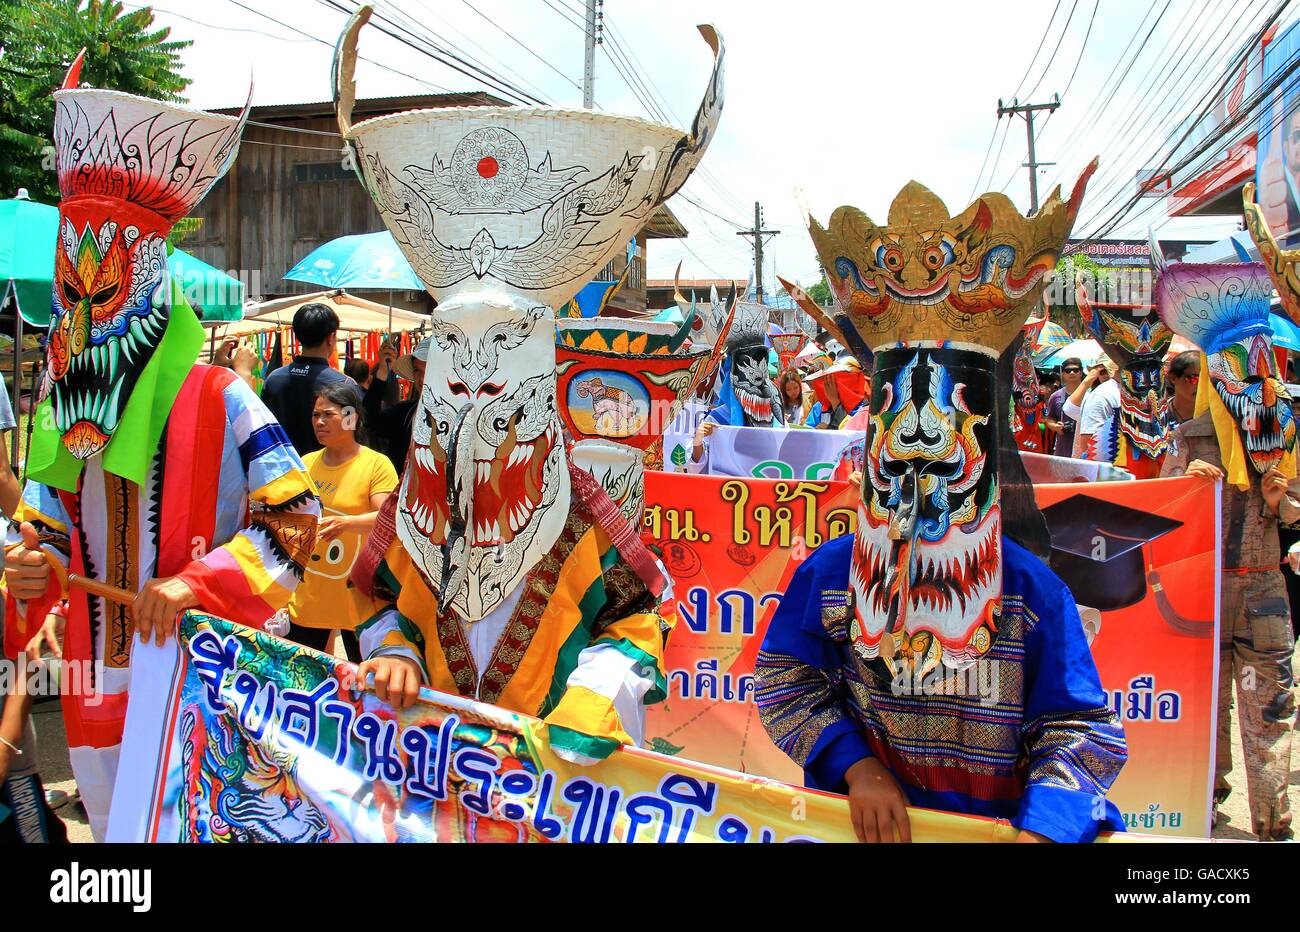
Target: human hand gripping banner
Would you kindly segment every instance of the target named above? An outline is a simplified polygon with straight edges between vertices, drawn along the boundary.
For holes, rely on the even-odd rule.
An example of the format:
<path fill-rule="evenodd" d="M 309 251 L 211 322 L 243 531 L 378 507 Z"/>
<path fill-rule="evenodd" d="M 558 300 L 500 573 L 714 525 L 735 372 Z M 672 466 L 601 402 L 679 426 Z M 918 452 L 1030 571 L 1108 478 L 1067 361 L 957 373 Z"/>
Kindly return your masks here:
<path fill-rule="evenodd" d="M 1038 485 L 1034 489 L 1057 541 L 1050 562 L 1074 592 L 1104 687 L 1125 727 L 1130 757 L 1109 795 L 1121 809 L 1130 831 L 1197 837 L 1209 836 L 1216 711 L 1219 509 L 1215 484 L 1194 478 Z M 754 703 L 753 665 L 768 624 L 798 564 L 822 542 L 854 529 L 857 496 L 846 484 L 672 475 L 648 472 L 646 487 L 646 530 L 663 545 L 663 560 L 672 576 L 679 620 L 667 647 L 668 700 L 649 709 L 647 745 L 667 754 L 794 783 L 802 782 L 801 770 L 769 741 Z"/>
<path fill-rule="evenodd" d="M 550 751 L 540 721 L 484 704 L 425 690 L 416 705 L 400 714 L 368 693 L 355 693 L 353 665 L 219 618 L 187 611 L 181 618 L 178 637 L 162 647 L 136 642 L 131 704 L 108 832 L 108 841 L 235 842 L 808 842 L 854 841 L 846 799 L 639 749 L 623 749 L 592 768 L 568 764 Z M 909 814 L 915 841 L 1014 842 L 1017 832 L 1005 822 L 913 809 Z"/>

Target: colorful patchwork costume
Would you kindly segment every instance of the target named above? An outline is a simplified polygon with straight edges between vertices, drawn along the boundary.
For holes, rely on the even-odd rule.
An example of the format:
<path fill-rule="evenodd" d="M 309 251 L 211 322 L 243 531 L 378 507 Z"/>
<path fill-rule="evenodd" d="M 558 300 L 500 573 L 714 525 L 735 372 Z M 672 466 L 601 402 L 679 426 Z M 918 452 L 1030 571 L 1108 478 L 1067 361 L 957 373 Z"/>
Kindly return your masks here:
<path fill-rule="evenodd" d="M 45 597 L 17 605 L 6 646 L 12 654 L 34 633 L 54 601 L 69 599 L 64 662 L 80 662 L 83 691 L 63 698 L 71 761 L 96 838 L 104 837 L 126 710 L 134 632 L 128 608 L 67 586 L 69 572 L 135 592 L 151 579 L 179 575 L 207 611 L 257 627 L 289 600 L 312 546 L 319 509 L 309 477 L 278 424 L 244 382 L 227 370 L 195 364 L 204 340 L 203 329 L 168 277 L 164 239 L 174 223 L 192 209 L 234 160 L 243 120 L 188 110 L 111 91 L 76 88 L 80 60 L 55 98 L 56 158 L 62 201 L 46 373 L 29 464 L 29 478 L 16 519 L 35 525 L 54 571 Z M 21 541 L 16 530 L 9 531 L 10 549 Z"/>
<path fill-rule="evenodd" d="M 824 544 L 798 569 L 768 629 L 756 666 L 759 711 L 772 740 L 804 768 L 810 785 L 841 792 L 850 766 L 872 756 L 889 770 L 912 805 L 1002 818 L 1057 841 L 1087 841 L 1099 831 L 1124 829 L 1117 807 L 1104 798 L 1127 755 L 1123 733 L 1103 693 L 1071 592 L 1034 553 L 1045 552 L 1045 526 L 1025 487 L 1010 481 L 1020 460 L 1009 431 L 1011 361 L 1005 359 L 1073 224 L 1090 169 L 1078 182 L 1068 204 L 1055 191 L 1035 217 L 1025 220 L 1002 194 L 986 194 L 955 218 L 933 193 L 913 181 L 896 197 L 883 228 L 852 207 L 837 209 L 826 228 L 811 220 L 811 234 L 836 297 L 836 309 L 822 322 L 849 346 L 874 355 L 871 417 L 856 534 Z"/>
<path fill-rule="evenodd" d="M 615 255 L 690 174 L 712 136 L 721 110 L 721 43 L 710 26 L 700 29 L 716 53 L 713 77 L 690 134 L 638 120 L 585 111 L 461 108 L 400 113 L 351 125 L 356 39 L 370 12 L 363 7 L 347 26 L 336 63 L 340 126 L 365 185 L 401 248 L 437 302 L 425 380 L 402 484 L 383 510 L 352 580 L 391 604 L 358 630 L 366 658 L 397 655 L 416 661 L 432 688 L 484 700 L 548 720 L 552 745 L 578 759 L 597 759 L 641 737 L 644 704 L 664 698 L 663 647 L 668 625 L 657 609 L 666 580 L 638 535 L 593 476 L 570 463 L 564 441 L 558 388 L 555 311 Z M 637 417 L 637 398 L 612 379 L 585 385 L 594 416 L 616 433 Z"/>
<path fill-rule="evenodd" d="M 1296 704 L 1292 668 L 1294 646 L 1286 584 L 1279 566 L 1278 523 L 1300 521 L 1300 479 L 1296 478 L 1296 426 L 1286 388 L 1280 378 L 1272 342 L 1270 274 L 1289 314 L 1296 305 L 1294 266 L 1298 252 L 1280 250 L 1253 200 L 1253 186 L 1246 187 L 1246 220 L 1266 263 L 1174 264 L 1159 267 L 1155 299 L 1163 322 L 1204 351 L 1194 417 L 1176 428 L 1176 448 L 1163 460 L 1164 475 L 1180 475 L 1197 459 L 1222 469 L 1227 477 L 1222 489 L 1223 574 L 1221 579 L 1218 726 L 1215 795 L 1218 802 L 1230 793 L 1232 692 L 1237 682 L 1236 702 L 1253 830 L 1262 840 L 1290 838 L 1293 832 L 1288 797 Z M 1275 467 L 1289 480 L 1275 513 L 1262 498 L 1261 476 Z"/>

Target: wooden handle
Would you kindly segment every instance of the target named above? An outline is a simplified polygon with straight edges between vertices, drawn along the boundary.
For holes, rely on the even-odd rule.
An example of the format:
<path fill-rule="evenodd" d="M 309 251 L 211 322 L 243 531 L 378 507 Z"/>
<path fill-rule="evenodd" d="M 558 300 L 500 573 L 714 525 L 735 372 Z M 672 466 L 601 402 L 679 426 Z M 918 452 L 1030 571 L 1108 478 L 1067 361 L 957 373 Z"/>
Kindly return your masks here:
<path fill-rule="evenodd" d="M 69 587 L 74 587 L 107 600 L 128 606 L 133 604 L 136 597 L 135 593 L 89 578 L 69 573 L 68 581 Z"/>

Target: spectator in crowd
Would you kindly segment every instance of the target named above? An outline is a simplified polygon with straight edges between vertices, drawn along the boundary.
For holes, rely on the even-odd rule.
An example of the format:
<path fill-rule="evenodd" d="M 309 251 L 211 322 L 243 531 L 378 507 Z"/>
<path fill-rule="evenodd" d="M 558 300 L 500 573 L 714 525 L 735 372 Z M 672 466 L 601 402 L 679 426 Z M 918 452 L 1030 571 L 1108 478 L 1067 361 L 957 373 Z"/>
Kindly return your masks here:
<path fill-rule="evenodd" d="M 1175 355 L 1169 366 L 1169 383 L 1173 396 L 1169 411 L 1171 426 L 1176 426 L 1193 418 L 1195 409 L 1195 402 L 1200 372 L 1200 353 L 1196 351 L 1186 351 Z"/>
<path fill-rule="evenodd" d="M 67 842 L 66 827 L 50 808 L 39 772 L 36 738 L 30 719 L 30 711 L 35 699 L 35 689 L 19 688 L 18 680 L 38 669 L 25 663 L 15 668 L 18 675 L 7 677 L 4 690 L 0 692 L 0 844 Z"/>
<path fill-rule="evenodd" d="M 801 375 L 797 369 L 791 368 L 781 373 L 778 380 L 779 393 L 785 423 L 790 426 L 802 426 L 806 421 L 813 403 L 811 395 L 805 392 Z"/>
<path fill-rule="evenodd" d="M 1093 365 L 1079 386 L 1071 395 L 1063 409 L 1066 416 L 1075 418 L 1077 425 L 1072 455 L 1079 458 L 1095 459 L 1099 457 L 1093 443 L 1096 438 L 1105 437 L 1118 410 L 1120 397 L 1119 381 L 1116 377 L 1117 365 L 1108 356 Z"/>
<path fill-rule="evenodd" d="M 300 352 L 289 364 L 268 374 L 262 393 L 262 400 L 281 425 L 300 456 L 322 449 L 313 429 L 312 415 L 316 392 L 326 384 L 347 382 L 343 373 L 331 367 L 329 360 L 334 350 L 339 323 L 338 315 L 328 305 L 313 302 L 302 306 L 295 313 L 292 324 L 294 334 L 300 346 Z"/>
<path fill-rule="evenodd" d="M 358 357 L 355 357 L 346 361 L 343 372 L 357 384 L 363 391 L 369 388 L 372 378 L 371 367 L 365 360 Z"/>
<path fill-rule="evenodd" d="M 36 737 L 30 721 L 30 712 L 35 696 L 31 690 L 18 688 L 18 678 L 26 675 L 22 665 L 14 668 L 18 676 L 8 676 L 0 690 L 0 844 L 24 842 L 66 842 L 66 829 L 49 808 L 37 765 Z M 8 460 L 8 432 L 17 427 L 4 378 L 0 374 L 0 509 L 6 518 L 12 518 L 20 499 L 21 489 Z M 18 660 L 39 657 L 39 648 L 34 654 L 29 646 L 15 658 L 13 649 L 2 651 L 0 659 Z M 3 635 L 3 617 L 0 615 L 0 634 Z M 0 643 L 13 647 L 0 636 Z"/>
<path fill-rule="evenodd" d="M 318 650 L 325 650 L 332 630 L 340 630 L 347 655 L 353 663 L 362 660 L 354 629 L 379 609 L 349 582 L 352 565 L 363 546 L 381 505 L 398 484 L 398 474 L 385 456 L 363 445 L 363 399 L 359 388 L 350 381 L 331 381 L 317 388 L 312 415 L 314 433 L 321 449 L 304 457 L 304 464 L 318 489 L 322 510 L 314 551 L 305 566 L 305 575 L 284 612 L 290 623 L 288 639 Z"/>
<path fill-rule="evenodd" d="M 1048 398 L 1045 416 L 1045 424 L 1053 439 L 1049 452 L 1057 456 L 1068 457 L 1072 456 L 1077 423 L 1075 419 L 1068 416 L 1064 413 L 1065 404 L 1083 381 L 1083 368 L 1081 360 L 1077 357 L 1069 357 L 1063 363 L 1061 369 L 1062 386 L 1054 391 Z"/>
<path fill-rule="evenodd" d="M 431 338 L 425 338 L 408 354 L 398 357 L 392 343 L 385 341 L 365 395 L 365 407 L 373 446 L 386 454 L 399 475 L 403 472 L 411 439 L 412 425 L 422 389 Z M 411 383 L 411 390 L 407 399 L 385 406 L 390 390 L 391 372 Z"/>

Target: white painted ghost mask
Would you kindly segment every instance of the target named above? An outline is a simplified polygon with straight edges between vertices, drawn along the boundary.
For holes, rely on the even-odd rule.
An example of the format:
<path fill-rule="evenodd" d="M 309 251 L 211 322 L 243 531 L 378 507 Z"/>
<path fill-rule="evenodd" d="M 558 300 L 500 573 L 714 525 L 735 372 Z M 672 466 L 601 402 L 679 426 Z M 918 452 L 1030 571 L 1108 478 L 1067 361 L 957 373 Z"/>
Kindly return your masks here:
<path fill-rule="evenodd" d="M 713 76 L 690 133 L 646 121 L 586 111 L 502 107 L 447 108 L 402 112 L 351 124 L 357 37 L 371 10 L 364 6 L 351 18 L 338 47 L 335 69 L 339 124 L 359 174 L 399 247 L 435 300 L 430 348 L 395 518 L 397 536 L 441 606 L 466 622 L 481 619 L 500 606 L 555 543 L 569 518 L 572 492 L 557 403 L 555 312 L 617 255 L 663 202 L 683 185 L 711 139 L 721 110 L 721 41 L 711 27 L 699 27 L 716 54 Z"/>

